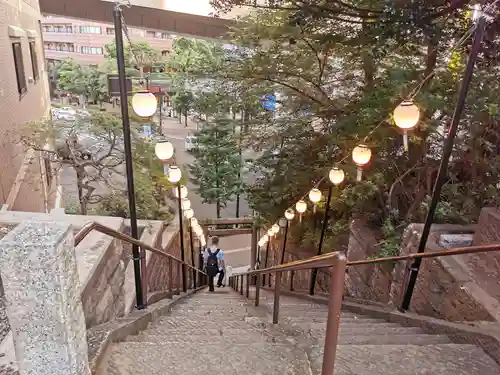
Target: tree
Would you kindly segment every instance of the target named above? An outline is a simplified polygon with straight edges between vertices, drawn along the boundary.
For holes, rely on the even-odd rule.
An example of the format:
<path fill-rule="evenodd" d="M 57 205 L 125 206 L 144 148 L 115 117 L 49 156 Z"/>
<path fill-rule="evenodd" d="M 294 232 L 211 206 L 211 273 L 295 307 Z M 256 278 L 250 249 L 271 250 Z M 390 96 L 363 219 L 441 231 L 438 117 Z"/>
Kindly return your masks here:
<path fill-rule="evenodd" d="M 133 42 L 124 46 L 125 65 L 129 74 L 132 69 L 139 71 L 139 75 L 142 79 L 145 67 L 150 67 L 155 63 L 159 61 L 160 57 L 159 53 L 146 42 L 137 42 Z M 116 45 L 114 41 L 111 43 L 105 45 L 106 57 L 110 65 L 113 67 L 112 70 L 116 71 Z"/>
<path fill-rule="evenodd" d="M 324 178 L 331 166 L 343 160 L 348 176 L 356 175 L 355 168 L 350 162 L 350 151 L 365 139 L 375 154 L 360 183 L 348 178 L 343 189 L 336 190 L 332 205 L 333 223 L 329 233 L 336 233 L 337 228 L 344 228 L 351 217 L 359 214 L 372 223 L 382 227 L 402 228 L 406 222 L 423 220 L 438 166 L 446 127 L 453 113 L 458 82 L 462 74 L 470 40 L 456 48 L 450 61 L 449 50 L 472 26 L 466 2 L 423 2 L 403 8 L 387 2 L 378 8 L 367 2 L 352 3 L 309 1 L 275 1 L 262 12 L 258 11 L 245 18 L 233 31 L 232 42 L 240 47 L 229 58 L 224 60 L 215 78 L 255 94 L 262 91 L 278 94 L 279 107 L 274 117 L 262 109 L 248 118 L 252 131 L 246 135 L 248 143 L 264 151 L 254 167 L 264 178 L 249 188 L 250 205 L 272 222 L 277 219 L 316 183 Z M 495 155 L 498 130 L 498 104 L 493 93 L 499 88 L 483 82 L 497 82 L 498 59 L 492 58 L 490 45 L 498 45 L 496 38 L 490 36 L 482 53 L 478 71 L 472 85 L 449 173 L 436 220 L 451 222 L 474 222 L 482 205 L 497 203 L 494 192 L 498 192 L 499 161 Z M 418 128 L 411 133 L 412 142 L 409 153 L 403 152 L 401 137 L 390 118 L 391 111 L 406 97 L 413 97 L 421 109 L 421 120 Z M 218 4 L 230 6 L 238 1 L 220 0 Z M 322 182 L 320 188 L 326 190 L 327 184 Z"/>
<path fill-rule="evenodd" d="M 172 99 L 173 104 L 179 113 L 179 124 L 181 121 L 181 113 L 184 117 L 185 127 L 189 126 L 188 125 L 188 116 L 189 112 L 192 107 L 194 100 L 192 92 L 182 90 L 177 92 Z"/>
<path fill-rule="evenodd" d="M 94 67 L 84 67 L 72 59 L 68 58 L 59 63 L 51 74 L 56 77 L 58 89 L 77 95 L 83 96 L 86 101 L 97 101 L 102 104 L 102 101 L 106 98 L 108 89 L 107 86 L 107 75 L 103 72 Z"/>
<path fill-rule="evenodd" d="M 127 204 L 125 179 L 123 138 L 120 118 L 116 115 L 97 112 L 93 114 L 89 122 L 79 122 L 71 123 L 55 121 L 41 121 L 27 124 L 21 135 L 22 142 L 28 147 L 52 155 L 52 161 L 57 165 L 57 169 L 68 167 L 75 171 L 78 195 L 79 213 L 86 216 L 91 208 L 96 209 L 101 213 L 114 214 L 124 213 L 116 207 L 123 207 Z M 137 197 L 138 203 L 137 208 L 138 212 L 146 216 L 140 218 L 165 217 L 169 212 L 164 210 L 165 203 L 165 194 L 172 186 L 164 176 L 159 174 L 160 166 L 154 162 L 154 146 L 143 141 L 138 135 L 138 131 L 133 130 L 133 158 L 136 178 L 139 182 Z"/>
<path fill-rule="evenodd" d="M 210 120 L 204 122 L 202 130 L 197 133 L 197 137 L 198 147 L 192 151 L 195 157 L 195 161 L 189 167 L 192 183 L 198 187 L 197 191 L 202 198 L 204 203 L 216 204 L 216 210 L 217 218 L 221 218 L 221 210 L 233 196 L 239 192 L 241 184 L 237 176 L 240 168 L 240 159 L 236 142 L 233 136 L 233 129 L 235 125 L 233 120 L 221 116 L 217 116 Z"/>

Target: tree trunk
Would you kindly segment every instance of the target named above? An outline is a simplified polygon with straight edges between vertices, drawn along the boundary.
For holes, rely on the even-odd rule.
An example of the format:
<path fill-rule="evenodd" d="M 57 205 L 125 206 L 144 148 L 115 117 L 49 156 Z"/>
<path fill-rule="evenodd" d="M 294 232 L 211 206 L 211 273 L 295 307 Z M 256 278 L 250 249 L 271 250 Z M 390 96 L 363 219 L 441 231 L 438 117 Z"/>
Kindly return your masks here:
<path fill-rule="evenodd" d="M 217 218 L 221 218 L 221 208 L 220 199 L 217 199 L 216 204 L 216 212 Z"/>
<path fill-rule="evenodd" d="M 184 113 L 184 117 L 185 127 L 188 127 L 188 113 L 187 109 Z"/>
<path fill-rule="evenodd" d="M 80 214 L 83 215 L 87 215 L 87 204 L 83 194 L 83 182 L 84 174 L 83 174 L 77 169 L 76 168 L 77 185 L 78 191 L 78 195 L 80 207 Z"/>

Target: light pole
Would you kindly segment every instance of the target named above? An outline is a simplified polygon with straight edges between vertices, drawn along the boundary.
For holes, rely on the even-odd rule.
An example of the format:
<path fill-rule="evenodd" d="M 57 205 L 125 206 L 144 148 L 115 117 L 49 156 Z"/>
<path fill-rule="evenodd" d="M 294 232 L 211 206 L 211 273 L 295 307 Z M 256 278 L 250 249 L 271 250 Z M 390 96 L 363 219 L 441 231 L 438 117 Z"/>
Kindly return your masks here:
<path fill-rule="evenodd" d="M 113 13 L 114 19 L 116 49 L 117 59 L 118 77 L 120 92 L 120 101 L 124 142 L 124 148 L 126 169 L 127 181 L 127 189 L 129 205 L 131 234 L 134 239 L 138 239 L 138 233 L 135 196 L 133 169 L 130 122 L 128 108 L 128 100 L 126 78 L 124 53 L 123 36 L 122 11 L 120 4 L 115 4 Z M 141 265 L 144 272 L 145 271 L 146 261 L 144 248 L 140 253 L 138 245 L 132 244 L 132 251 L 133 259 L 137 309 L 143 309 L 147 307 L 144 301 L 143 286 L 146 287 L 146 282 L 142 283 L 141 276 Z"/>
<path fill-rule="evenodd" d="M 466 99 L 478 54 L 480 50 L 481 44 L 486 26 L 486 17 L 482 12 L 478 19 L 473 44 L 468 59 L 467 66 L 463 77 L 458 99 L 456 105 L 444 147 L 443 155 L 435 182 L 432 195 L 431 200 L 420 239 L 417 253 L 424 253 L 426 248 L 427 243 L 434 217 L 440 198 L 442 188 L 447 179 L 449 160 L 453 150 L 454 142 L 461 116 L 465 105 Z M 410 305 L 411 300 L 416 283 L 422 259 L 417 257 L 410 268 L 411 271 L 406 289 L 400 309 L 402 311 L 407 311 Z"/>
<path fill-rule="evenodd" d="M 172 184 L 176 184 L 175 193 L 178 203 L 179 227 L 181 258 L 182 262 L 186 261 L 185 260 L 185 255 L 183 223 L 184 219 L 183 218 L 182 199 L 187 198 L 187 188 L 181 185 L 180 181 L 182 177 L 182 173 L 179 167 L 175 166 L 170 166 L 167 177 Z M 186 267 L 184 263 L 182 265 L 182 280 L 183 292 L 187 292 Z"/>
<path fill-rule="evenodd" d="M 283 245 L 281 257 L 280 264 L 283 264 L 285 259 L 286 246 L 287 240 L 288 231 L 290 223 L 290 221 L 294 219 L 295 214 L 293 210 L 294 209 L 287 209 L 285 212 L 285 218 L 281 220 L 280 221 L 280 226 L 284 226 L 285 228 L 283 243 Z"/>
<path fill-rule="evenodd" d="M 330 186 L 329 189 L 325 209 L 320 238 L 317 253 L 318 257 L 322 252 L 322 248 L 326 231 L 328 225 L 330 205 L 333 191 L 333 186 Z M 345 179 L 345 175 L 342 169 L 334 167 L 330 170 L 329 174 L 329 178 L 333 185 L 337 186 L 341 184 Z M 311 274 L 311 278 L 309 292 L 313 296 L 317 277 L 318 269 L 314 268 Z"/>

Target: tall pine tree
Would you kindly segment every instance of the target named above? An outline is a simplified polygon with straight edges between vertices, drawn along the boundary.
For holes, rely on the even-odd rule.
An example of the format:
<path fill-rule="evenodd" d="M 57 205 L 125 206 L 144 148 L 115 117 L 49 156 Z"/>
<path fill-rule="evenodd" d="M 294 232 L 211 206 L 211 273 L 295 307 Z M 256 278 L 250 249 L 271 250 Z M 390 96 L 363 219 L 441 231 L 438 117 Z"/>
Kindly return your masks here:
<path fill-rule="evenodd" d="M 203 124 L 203 128 L 196 134 L 197 137 L 198 147 L 192 150 L 195 160 L 190 166 L 190 178 L 193 184 L 197 185 L 197 192 L 202 198 L 204 203 L 216 204 L 217 219 L 221 217 L 221 211 L 233 197 L 241 192 L 241 183 L 239 174 L 240 166 L 240 157 L 238 149 L 237 141 L 234 136 L 234 128 L 236 124 L 234 120 L 221 116 L 217 116 L 210 119 Z"/>

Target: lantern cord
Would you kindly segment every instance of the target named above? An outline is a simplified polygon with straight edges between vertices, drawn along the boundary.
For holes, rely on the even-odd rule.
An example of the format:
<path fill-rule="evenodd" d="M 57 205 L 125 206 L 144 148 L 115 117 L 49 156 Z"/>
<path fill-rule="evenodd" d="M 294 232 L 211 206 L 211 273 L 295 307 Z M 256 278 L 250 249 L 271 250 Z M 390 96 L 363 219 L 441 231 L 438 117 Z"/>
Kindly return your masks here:
<path fill-rule="evenodd" d="M 449 52 L 449 56 L 448 61 L 451 60 L 452 54 L 457 50 L 464 45 L 467 40 L 472 36 L 475 31 L 477 27 L 477 23 L 474 23 L 468 30 L 452 47 Z M 435 74 L 437 70 L 442 67 L 437 67 L 431 71 L 416 87 L 409 95 L 408 98 L 410 100 L 414 99 L 426 82 Z M 493 8 L 500 0 L 496 0 L 491 4 L 487 4 L 485 8 L 480 11 L 484 13 L 483 17 L 488 17 L 494 10 Z"/>
<path fill-rule="evenodd" d="M 140 66 L 140 60 L 137 56 L 133 47 L 133 44 L 129 35 L 128 29 L 123 13 L 121 15 L 123 28 L 123 32 L 128 42 L 130 48 L 130 52 L 132 55 L 135 61 L 137 66 Z"/>

